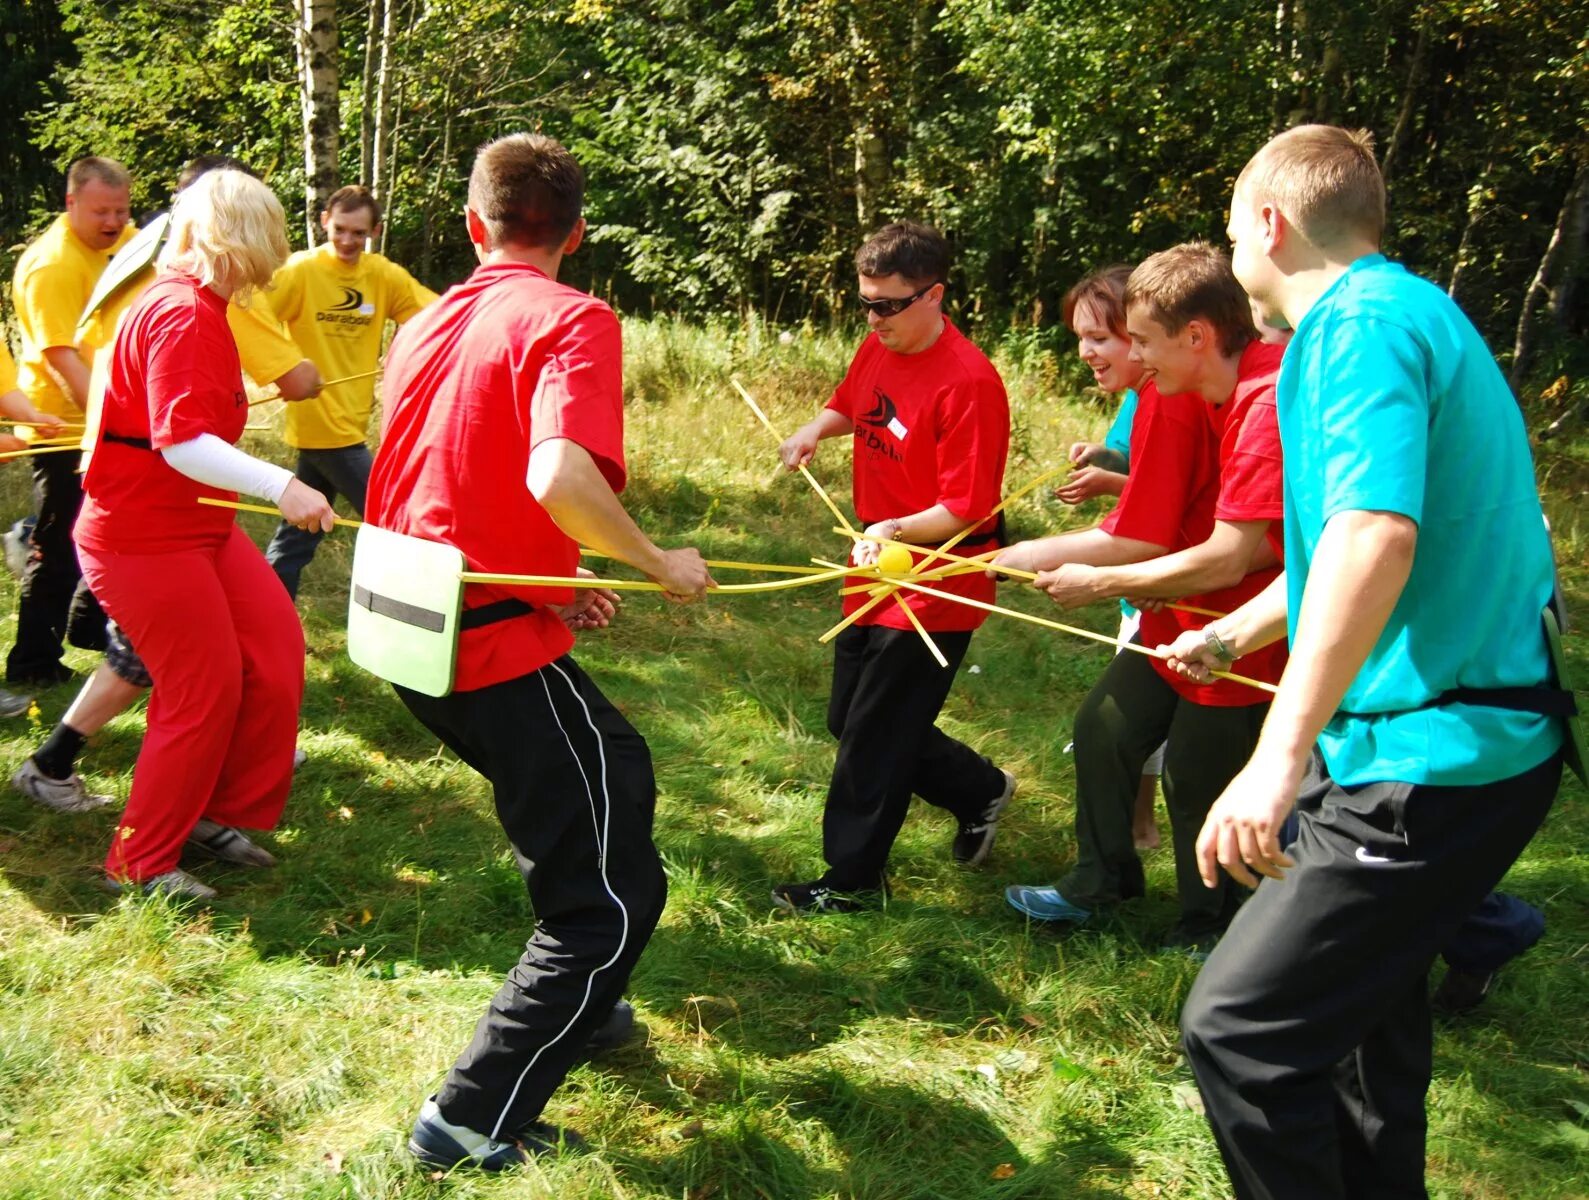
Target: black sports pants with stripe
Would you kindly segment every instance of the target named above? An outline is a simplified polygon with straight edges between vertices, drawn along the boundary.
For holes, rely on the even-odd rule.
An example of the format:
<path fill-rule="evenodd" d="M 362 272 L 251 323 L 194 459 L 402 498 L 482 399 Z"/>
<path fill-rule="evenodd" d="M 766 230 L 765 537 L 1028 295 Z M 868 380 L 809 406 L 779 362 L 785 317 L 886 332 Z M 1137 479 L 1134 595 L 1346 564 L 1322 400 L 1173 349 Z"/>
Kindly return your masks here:
<path fill-rule="evenodd" d="M 1317 756 L 1296 802 L 1300 829 L 1289 850 L 1296 864 L 1279 880 L 1265 879 L 1236 917 L 1195 983 L 1182 1013 L 1183 1042 L 1238 1200 L 1425 1200 L 1425 1097 L 1433 1067 L 1427 976 L 1436 952 L 1509 868 L 1539 826 L 1555 797 L 1563 765 L 1559 753 L 1523 774 L 1483 786 L 1445 787 L 1388 782 L 1344 787 L 1330 779 Z"/>
<path fill-rule="evenodd" d="M 589 1035 L 606 1019 L 618 999 L 664 908 L 667 882 L 651 837 L 656 787 L 647 743 L 567 655 L 535 672 L 489 687 L 434 699 L 399 687 L 397 693 L 416 718 L 492 784 L 498 817 L 511 844 L 534 908 L 535 927 L 526 949 L 478 1023 L 472 1041 L 455 1063 L 436 1098 L 445 1119 L 502 1140 L 536 1119 L 581 1052 Z"/>

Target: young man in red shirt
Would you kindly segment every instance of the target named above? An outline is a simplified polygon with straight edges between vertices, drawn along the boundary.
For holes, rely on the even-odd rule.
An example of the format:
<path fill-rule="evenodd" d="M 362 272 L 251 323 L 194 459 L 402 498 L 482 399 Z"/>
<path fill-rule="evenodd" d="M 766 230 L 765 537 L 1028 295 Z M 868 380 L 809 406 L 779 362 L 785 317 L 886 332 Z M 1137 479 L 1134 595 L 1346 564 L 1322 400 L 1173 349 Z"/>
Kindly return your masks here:
<path fill-rule="evenodd" d="M 400 329 L 387 358 L 383 436 L 369 481 L 367 518 L 379 527 L 456 546 L 474 571 L 574 575 L 582 545 L 639 568 L 676 600 L 697 599 L 713 581 L 695 549 L 660 550 L 630 519 L 615 494 L 625 485 L 620 327 L 609 306 L 555 280 L 562 260 L 583 240 L 583 170 L 552 138 L 521 133 L 482 147 L 472 171 L 466 220 L 482 266 Z M 533 936 L 437 1094 L 425 1102 L 414 1128 L 409 1150 L 426 1164 L 499 1170 L 559 1144 L 560 1134 L 537 1118 L 597 1027 L 624 1013 L 623 988 L 663 909 L 667 884 L 651 835 L 656 790 L 647 744 L 571 659 L 572 630 L 608 623 L 611 596 L 559 587 L 531 590 L 468 585 L 453 693 L 438 699 L 398 687 L 399 696 L 421 722 L 493 784 L 496 808 L 529 890 L 536 918 Z"/>
<path fill-rule="evenodd" d="M 1132 437 L 1132 471 L 1119 505 L 1098 528 L 1020 544 L 999 557 L 999 563 L 1042 572 L 1035 584 L 1066 606 L 1125 596 L 1170 599 L 1224 613 L 1258 592 L 1278 574 L 1282 480 L 1274 391 L 1283 348 L 1258 342 L 1245 296 L 1222 252 L 1195 242 L 1153 255 L 1132 272 L 1126 291 L 1127 325 L 1145 380 Z M 1239 897 L 1233 885 L 1205 889 L 1196 869 L 1195 840 L 1209 806 L 1250 755 L 1267 709 L 1268 693 L 1224 679 L 1196 685 L 1156 659 L 1129 652 L 1116 657 L 1078 711 L 1075 727 L 1078 863 L 1054 886 L 1012 885 L 1005 895 L 1012 906 L 1035 920 L 1080 922 L 1097 907 L 1144 894 L 1143 870 L 1132 841 L 1132 809 L 1142 762 L 1166 740 L 1164 785 L 1175 851 L 1181 915 L 1166 944 L 1206 953 L 1232 917 Z M 1177 609 L 1149 607 L 1143 614 L 1139 642 L 1155 647 L 1203 621 Z M 1233 670 L 1262 681 L 1277 682 L 1285 660 L 1278 645 L 1244 659 Z"/>
<path fill-rule="evenodd" d="M 956 548 L 972 554 L 996 545 L 1000 523 L 990 515 L 999 502 L 1010 435 L 1006 392 L 995 369 L 941 312 L 950 251 L 941 233 L 920 224 L 901 223 L 883 227 L 856 254 L 860 293 L 871 331 L 824 411 L 783 443 L 780 456 L 790 470 L 810 462 L 821 439 L 853 434 L 853 500 L 867 537 L 852 552 L 857 566 L 875 562 L 881 539 L 932 547 L 972 524 L 977 528 Z M 825 874 L 812 882 L 778 885 L 772 900 L 787 911 L 853 911 L 883 897 L 888 856 L 914 794 L 956 816 L 953 858 L 964 866 L 980 866 L 993 844 L 999 815 L 1015 791 L 1015 777 L 937 728 L 935 722 L 983 611 L 940 598 L 901 591 L 838 635 L 827 725 L 840 742 L 824 815 Z M 991 602 L 994 584 L 978 572 L 938 582 L 935 588 Z M 930 656 L 903 609 L 907 604 L 950 662 L 945 670 Z M 868 601 L 860 594 L 845 598 L 847 615 Z"/>

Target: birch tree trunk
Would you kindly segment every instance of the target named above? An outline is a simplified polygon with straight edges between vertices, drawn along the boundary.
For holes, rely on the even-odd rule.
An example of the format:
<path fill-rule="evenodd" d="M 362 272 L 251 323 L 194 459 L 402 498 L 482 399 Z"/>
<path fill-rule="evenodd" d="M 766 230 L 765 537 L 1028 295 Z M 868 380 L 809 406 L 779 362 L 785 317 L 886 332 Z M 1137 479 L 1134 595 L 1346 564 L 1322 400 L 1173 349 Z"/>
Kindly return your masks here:
<path fill-rule="evenodd" d="M 379 54 L 379 36 L 381 29 L 381 14 L 385 7 L 384 0 L 367 0 L 367 17 L 360 91 L 360 133 L 359 137 L 360 165 L 359 182 L 368 186 L 372 178 L 374 121 L 373 104 L 374 98 L 375 68 Z"/>
<path fill-rule="evenodd" d="M 390 94 L 392 70 L 392 36 L 398 0 L 374 0 L 382 5 L 374 115 L 374 127 L 370 187 L 384 207 L 388 207 L 391 147 L 392 138 L 390 124 L 391 115 Z"/>
<path fill-rule="evenodd" d="M 1548 304 L 1552 312 L 1563 316 L 1582 259 L 1586 226 L 1589 222 L 1589 159 L 1581 159 L 1563 201 L 1549 242 L 1525 294 L 1514 341 L 1510 379 L 1514 392 L 1518 390 L 1532 364 L 1537 340 L 1536 333 L 1540 308 Z"/>
<path fill-rule="evenodd" d="M 340 125 L 335 0 L 300 0 L 297 44 L 301 101 L 305 180 L 305 219 L 308 244 L 315 244 L 318 216 L 337 184 L 338 137 Z"/>

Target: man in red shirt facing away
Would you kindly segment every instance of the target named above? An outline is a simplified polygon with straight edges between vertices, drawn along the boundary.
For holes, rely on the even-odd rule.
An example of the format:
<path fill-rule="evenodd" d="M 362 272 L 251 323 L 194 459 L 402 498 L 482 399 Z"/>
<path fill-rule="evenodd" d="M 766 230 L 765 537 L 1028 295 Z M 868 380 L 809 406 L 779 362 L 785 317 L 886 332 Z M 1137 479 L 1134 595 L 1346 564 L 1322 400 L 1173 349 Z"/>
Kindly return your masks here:
<path fill-rule="evenodd" d="M 853 561 L 861 566 L 876 561 L 880 539 L 935 546 L 970 525 L 978 526 L 958 548 L 972 554 L 996 544 L 1000 523 L 990 515 L 999 502 L 1009 439 L 1008 401 L 1002 382 L 989 361 L 941 312 L 950 251 L 941 233 L 920 224 L 901 223 L 884 227 L 856 253 L 860 293 L 871 331 L 824 411 L 784 442 L 779 453 L 789 470 L 810 462 L 821 439 L 853 434 L 853 500 L 868 540 L 856 543 Z M 980 866 L 992 847 L 999 815 L 1015 791 L 1015 778 L 934 725 L 983 611 L 940 598 L 901 591 L 838 635 L 827 725 L 840 743 L 824 815 L 825 874 L 812 882 L 778 885 L 773 901 L 788 911 L 852 911 L 883 897 L 888 856 L 914 794 L 956 816 L 953 858 L 964 866 Z M 991 602 L 994 585 L 979 572 L 936 582 L 935 588 Z M 950 662 L 945 670 L 930 656 L 903 609 L 907 604 Z M 845 599 L 847 615 L 867 602 L 860 593 Z"/>
<path fill-rule="evenodd" d="M 369 482 L 367 518 L 381 528 L 456 546 L 475 572 L 574 575 L 581 545 L 635 566 L 679 600 L 698 598 L 713 581 L 695 549 L 660 550 L 636 527 L 615 495 L 625 485 L 620 327 L 609 306 L 555 280 L 562 260 L 583 240 L 583 170 L 562 145 L 542 135 L 511 135 L 482 147 L 472 171 L 466 220 L 482 266 L 398 331 L 387 360 L 383 436 Z M 468 585 L 453 693 L 440 699 L 396 688 L 418 720 L 492 783 L 497 811 L 529 890 L 536 918 L 533 936 L 437 1094 L 426 1101 L 413 1129 L 409 1150 L 426 1164 L 499 1170 L 559 1144 L 561 1134 L 537 1118 L 597 1027 L 628 1012 L 621 992 L 664 907 L 666 882 L 651 835 L 656 789 L 647 744 L 572 660 L 572 630 L 607 623 L 611 596 L 565 588 L 518 590 Z"/>
<path fill-rule="evenodd" d="M 1278 573 L 1283 486 L 1274 393 L 1283 348 L 1258 342 L 1245 296 L 1222 252 L 1195 242 L 1153 255 L 1134 270 L 1126 287 L 1127 327 L 1146 380 L 1132 434 L 1132 471 L 1119 505 L 1098 528 L 1013 546 L 998 563 L 1042 572 L 1035 584 L 1068 606 L 1121 596 L 1185 599 L 1192 605 L 1225 613 L 1263 589 Z M 1195 841 L 1208 808 L 1249 756 L 1268 707 L 1268 693 L 1224 679 L 1194 686 L 1156 659 L 1129 652 L 1116 657 L 1079 710 L 1074 727 L 1078 858 L 1072 870 L 1054 886 L 1012 885 L 1005 895 L 1012 906 L 1034 920 L 1080 922 L 1098 907 L 1144 894 L 1143 870 L 1132 840 L 1132 808 L 1143 761 L 1166 740 L 1164 787 L 1171 820 L 1181 914 L 1165 942 L 1200 954 L 1209 950 L 1234 914 L 1239 894 L 1228 881 L 1215 891 L 1202 886 L 1195 860 Z M 1138 641 L 1152 647 L 1205 620 L 1177 609 L 1144 610 Z M 1277 645 L 1237 662 L 1235 672 L 1276 683 L 1286 660 Z"/>

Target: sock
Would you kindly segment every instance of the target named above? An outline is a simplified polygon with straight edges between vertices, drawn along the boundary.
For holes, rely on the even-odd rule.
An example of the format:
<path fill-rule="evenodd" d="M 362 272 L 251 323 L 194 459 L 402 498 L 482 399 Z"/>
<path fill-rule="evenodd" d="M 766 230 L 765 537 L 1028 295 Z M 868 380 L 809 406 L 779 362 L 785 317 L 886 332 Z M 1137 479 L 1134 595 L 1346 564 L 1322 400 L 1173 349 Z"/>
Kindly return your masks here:
<path fill-rule="evenodd" d="M 43 774 L 53 779 L 68 779 L 74 772 L 76 759 L 86 743 L 86 737 L 63 722 L 58 724 L 43 744 L 32 757 L 35 764 Z"/>

